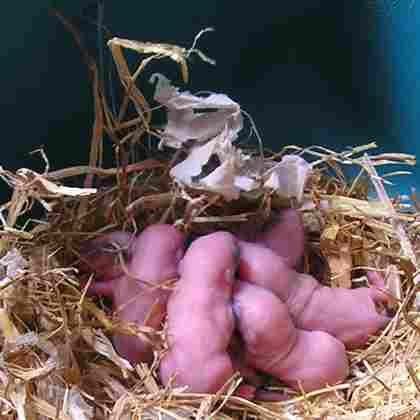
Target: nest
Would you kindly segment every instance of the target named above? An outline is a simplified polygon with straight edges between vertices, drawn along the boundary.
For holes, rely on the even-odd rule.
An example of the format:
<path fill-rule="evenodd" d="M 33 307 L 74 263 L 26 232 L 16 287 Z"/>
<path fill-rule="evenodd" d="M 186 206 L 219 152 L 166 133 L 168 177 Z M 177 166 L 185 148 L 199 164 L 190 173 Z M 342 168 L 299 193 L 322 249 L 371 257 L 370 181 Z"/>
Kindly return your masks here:
<path fill-rule="evenodd" d="M 179 64 L 183 80 L 188 78 L 187 60 L 192 53 L 212 63 L 194 44 L 191 49 L 113 38 L 108 42 L 124 93 L 118 113 L 112 112 L 107 103 L 94 60 L 84 52 L 91 74 L 96 113 L 92 137 L 89 165 L 50 171 L 47 156 L 42 152 L 47 167 L 43 174 L 24 168 L 13 173 L 1 168 L 0 174 L 13 190 L 11 199 L 1 207 L 0 263 L 3 271 L 0 287 L 0 412 L 3 419 L 178 419 L 318 419 L 415 419 L 419 410 L 419 336 L 417 238 L 419 227 L 416 197 L 390 197 L 385 188 L 391 176 L 401 176 L 407 171 L 395 171 L 379 176 L 377 170 L 399 165 L 414 165 L 413 156 L 398 154 L 374 154 L 374 142 L 340 152 L 314 146 L 306 148 L 286 146 L 277 154 L 263 148 L 251 120 L 256 146 L 233 147 L 231 140 L 226 147 L 212 150 L 217 162 L 205 157 L 196 169 L 184 164 L 199 147 L 184 143 L 176 146 L 176 137 L 168 135 L 169 124 L 178 121 L 169 110 L 165 130 L 153 128 L 152 114 L 166 108 L 161 104 L 153 108 L 141 93 L 139 78 L 152 61 L 169 58 Z M 82 243 L 103 233 L 117 229 L 138 233 L 152 223 L 171 223 L 185 232 L 199 235 L 222 229 L 235 233 L 245 225 L 264 226 L 274 212 L 289 207 L 299 208 L 303 216 L 307 238 L 304 271 L 320 275 L 324 284 L 349 288 L 363 285 L 366 269 L 383 271 L 393 298 L 393 321 L 364 348 L 348 352 L 352 372 L 344 383 L 306 394 L 289 391 L 289 399 L 279 402 L 250 401 L 233 395 L 242 380 L 237 374 L 215 395 L 193 394 L 184 389 L 160 385 L 157 373 L 158 362 L 165 349 L 164 333 L 124 322 L 110 311 L 106 301 L 87 297 L 76 270 Z M 114 351 L 110 338 L 116 333 L 141 336 L 155 344 L 155 363 L 133 366 Z M 222 137 L 236 140 L 243 113 L 234 101 L 214 100 L 230 131 Z M 104 169 L 102 163 L 105 137 L 111 141 L 115 167 Z M 165 83 L 178 98 L 192 100 L 195 105 L 214 97 L 187 96 Z M 125 56 L 128 49 L 141 55 L 140 63 L 132 71 Z M 45 215 L 39 221 L 28 217 L 35 206 L 43 207 Z M 135 157 L 137 148 L 143 148 L 150 156 L 140 160 Z M 80 38 L 68 21 L 58 15 L 73 33 L 80 44 Z M 271 383 L 270 390 L 282 389 L 282 384 Z M 73 185 L 81 180 L 85 183 L 78 188 Z M 157 139 L 163 148 L 152 144 Z M 347 175 L 349 167 L 355 175 Z"/>

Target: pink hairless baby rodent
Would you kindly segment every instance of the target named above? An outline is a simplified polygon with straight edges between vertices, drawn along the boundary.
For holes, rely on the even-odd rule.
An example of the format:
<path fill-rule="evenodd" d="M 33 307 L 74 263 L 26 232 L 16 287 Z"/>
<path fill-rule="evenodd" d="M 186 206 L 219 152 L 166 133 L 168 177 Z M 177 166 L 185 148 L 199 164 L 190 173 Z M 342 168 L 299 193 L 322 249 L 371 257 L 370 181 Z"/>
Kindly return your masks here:
<path fill-rule="evenodd" d="M 165 282 L 176 278 L 178 274 L 178 265 L 183 255 L 183 235 L 170 225 L 155 225 L 146 228 L 138 238 L 121 232 L 114 232 L 104 236 L 85 247 L 82 257 L 84 269 L 91 267 L 96 271 L 97 279 L 89 289 L 89 293 L 111 297 L 115 309 L 121 319 L 154 328 L 159 329 L 166 314 L 166 305 L 169 294 L 168 288 L 158 288 Z M 143 361 L 148 362 L 152 361 L 152 349 L 148 343 L 132 336 L 113 336 L 113 342 L 120 355 L 133 362 Z M 118 250 L 123 250 L 128 260 L 126 269 L 128 276 L 119 262 L 114 258 Z"/>
<path fill-rule="evenodd" d="M 92 243 L 89 248 L 96 250 L 97 258 L 89 258 L 91 267 L 98 274 L 98 279 L 90 289 L 91 293 L 110 296 L 115 310 L 124 307 L 119 313 L 121 318 L 158 329 L 167 314 L 167 336 L 169 348 L 160 365 L 160 378 L 165 385 L 172 377 L 176 385 L 187 386 L 190 392 L 216 392 L 237 371 L 242 373 L 247 382 L 257 384 L 257 371 L 269 374 L 296 389 L 314 390 L 344 380 L 349 372 L 345 349 L 364 345 L 370 336 L 386 326 L 390 319 L 378 311 L 376 307 L 387 302 L 387 295 L 379 289 L 384 287 L 378 276 L 371 276 L 373 287 L 353 289 L 333 289 L 321 286 L 313 277 L 297 272 L 294 268 L 302 256 L 304 240 L 303 229 L 297 212 L 290 210 L 283 213 L 282 218 L 266 231 L 258 234 L 255 241 L 246 241 L 226 232 L 216 232 L 196 239 L 186 251 L 182 234 L 170 225 L 157 225 L 147 228 L 136 238 L 120 232 L 110 234 Z M 151 361 L 153 352 L 150 346 L 138 337 L 114 337 L 114 343 L 118 352 L 132 362 Z M 127 273 L 99 249 L 108 242 L 114 242 L 127 249 Z M 171 294 L 158 286 L 178 276 L 175 289 Z"/>

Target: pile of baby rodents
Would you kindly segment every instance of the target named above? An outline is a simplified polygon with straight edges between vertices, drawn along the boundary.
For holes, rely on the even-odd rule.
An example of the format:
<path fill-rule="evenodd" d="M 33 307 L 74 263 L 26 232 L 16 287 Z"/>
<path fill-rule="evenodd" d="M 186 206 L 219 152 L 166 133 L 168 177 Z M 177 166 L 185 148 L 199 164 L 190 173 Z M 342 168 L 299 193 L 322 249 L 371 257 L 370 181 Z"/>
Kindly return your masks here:
<path fill-rule="evenodd" d="M 277 221 L 250 241 L 227 232 L 220 231 L 196 238 L 186 249 L 186 237 L 171 225 L 151 225 L 136 237 L 125 232 L 113 232 L 85 245 L 81 273 L 95 272 L 95 279 L 88 293 L 110 297 L 120 318 L 159 330 L 166 319 L 168 349 L 160 364 L 159 373 L 162 383 L 188 387 L 190 393 L 215 393 L 237 372 L 245 379 L 235 394 L 249 398 L 274 399 L 280 397 L 264 391 L 264 382 L 260 373 L 268 374 L 294 389 L 314 390 L 343 381 L 349 375 L 349 364 L 345 350 L 365 345 L 369 337 L 385 327 L 391 318 L 378 309 L 389 301 L 381 276 L 373 272 L 367 273 L 371 286 L 352 289 L 324 287 L 314 278 L 295 269 L 303 254 L 304 232 L 298 211 L 286 210 Z M 137 336 L 113 336 L 113 342 L 119 354 L 131 362 L 153 362 L 153 347 Z M 109 252 L 113 243 L 126 252 L 126 271 L 114 258 L 115 254 Z M 172 279 L 177 279 L 173 290 L 159 286 Z"/>

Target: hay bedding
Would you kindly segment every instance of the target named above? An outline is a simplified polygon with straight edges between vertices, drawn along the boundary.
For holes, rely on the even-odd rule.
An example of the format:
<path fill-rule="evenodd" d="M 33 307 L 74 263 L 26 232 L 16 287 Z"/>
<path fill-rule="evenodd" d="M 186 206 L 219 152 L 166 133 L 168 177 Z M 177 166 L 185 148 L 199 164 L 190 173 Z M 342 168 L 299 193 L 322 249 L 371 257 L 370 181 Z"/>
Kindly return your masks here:
<path fill-rule="evenodd" d="M 46 171 L 40 174 L 25 168 L 13 173 L 1 168 L 0 174 L 13 190 L 10 201 L 2 206 L 0 309 L 0 417 L 6 419 L 188 419 L 192 418 L 243 419 L 415 419 L 419 410 L 419 324 L 417 304 L 417 234 L 419 227 L 415 195 L 404 201 L 399 197 L 390 198 L 384 187 L 392 175 L 403 175 L 402 170 L 379 177 L 375 168 L 397 164 L 414 165 L 413 157 L 400 154 L 374 154 L 374 143 L 339 152 L 315 146 L 304 149 L 288 145 L 278 154 L 263 150 L 260 142 L 254 147 L 239 147 L 237 139 L 243 127 L 245 114 L 235 102 L 222 94 L 192 95 L 173 86 L 162 76 L 155 76 L 157 99 L 160 85 L 161 101 L 153 110 L 142 94 L 137 80 L 152 60 L 170 58 L 179 64 L 185 82 L 188 77 L 187 58 L 194 53 L 211 62 L 196 46 L 186 49 L 164 44 L 152 44 L 114 38 L 108 42 L 125 93 L 117 116 L 108 107 L 94 61 L 85 53 L 91 74 L 96 111 L 89 165 L 50 171 L 45 153 Z M 165 330 L 154 331 L 124 322 L 102 300 L 88 298 L 74 267 L 80 257 L 80 244 L 102 233 L 116 229 L 139 232 L 147 225 L 158 222 L 172 223 L 186 232 L 198 234 L 224 229 L 236 232 L 243 224 L 261 226 L 269 220 L 273 210 L 292 206 L 301 208 L 308 240 L 304 270 L 320 274 L 323 282 L 332 286 L 351 287 L 364 285 L 364 269 L 379 269 L 385 273 L 388 286 L 395 299 L 391 308 L 396 315 L 383 334 L 371 338 L 368 347 L 347 353 L 351 362 L 351 375 L 346 382 L 307 395 L 292 393 L 287 401 L 272 403 L 245 400 L 232 395 L 242 378 L 235 376 L 218 395 L 195 395 L 186 390 L 160 386 L 156 373 L 159 360 L 165 349 Z M 110 339 L 113 333 L 139 335 L 156 345 L 154 366 L 132 366 L 114 352 Z M 105 169 L 101 165 L 105 134 L 112 141 L 116 167 Z M 162 148 L 152 147 L 152 157 L 140 161 L 132 158 L 134 150 L 147 142 L 151 136 Z M 34 204 L 43 206 L 47 216 L 42 220 L 29 220 L 22 226 L 22 216 L 30 213 Z M 152 128 L 152 112 L 166 111 L 168 121 L 162 130 Z M 131 71 L 125 57 L 127 48 L 141 54 L 140 65 Z M 343 169 L 350 166 L 359 170 L 357 177 L 345 177 Z M 70 181 L 82 177 L 85 185 L 78 187 L 68 186 Z M 73 27 L 57 12 L 80 44 L 81 40 Z M 116 263 L 124 263 L 124 252 L 116 252 Z M 269 383 L 267 389 L 282 389 L 281 383 Z M 205 113 L 209 106 L 215 108 L 212 113 Z M 376 194 L 367 196 L 371 186 Z"/>

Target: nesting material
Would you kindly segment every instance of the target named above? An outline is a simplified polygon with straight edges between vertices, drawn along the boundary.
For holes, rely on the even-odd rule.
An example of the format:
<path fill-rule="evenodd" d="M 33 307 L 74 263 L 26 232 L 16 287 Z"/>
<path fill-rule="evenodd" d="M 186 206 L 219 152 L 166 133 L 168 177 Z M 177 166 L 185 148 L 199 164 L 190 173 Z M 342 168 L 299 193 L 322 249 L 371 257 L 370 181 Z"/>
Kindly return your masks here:
<path fill-rule="evenodd" d="M 415 419 L 420 407 L 420 321 L 416 302 L 418 265 L 417 261 L 419 224 L 415 197 L 404 201 L 401 197 L 390 197 L 384 188 L 392 176 L 402 176 L 402 170 L 379 177 L 377 169 L 414 164 L 413 156 L 398 154 L 374 154 L 374 143 L 339 152 L 315 146 L 304 149 L 296 146 L 286 146 L 277 155 L 264 150 L 261 146 L 242 148 L 239 143 L 245 120 L 239 104 L 222 94 L 195 95 L 175 86 L 162 76 L 153 76 L 152 81 L 157 82 L 154 99 L 167 116 L 166 124 L 157 130 L 152 124 L 152 107 L 141 92 L 140 77 L 153 60 L 168 58 L 180 64 L 184 80 L 188 77 L 187 59 L 193 52 L 211 62 L 195 45 L 190 50 L 164 44 L 152 44 L 114 38 L 108 42 L 125 93 L 117 116 L 111 112 L 98 79 L 94 61 L 90 61 L 96 110 L 89 165 L 50 171 L 46 157 L 46 171 L 41 174 L 25 168 L 13 173 L 1 168 L 0 175 L 12 188 L 11 200 L 1 207 L 0 267 L 2 274 L 0 285 L 0 417 L 6 419 L 177 419 L 374 419 Z M 203 234 L 220 229 L 236 232 L 247 223 L 262 228 L 274 211 L 293 206 L 302 212 L 307 238 L 304 271 L 321 273 L 321 281 L 331 286 L 354 287 L 366 284 L 365 270 L 379 270 L 384 273 L 395 302 L 390 309 L 396 314 L 388 327 L 364 348 L 348 353 L 351 364 L 351 374 L 344 383 L 305 395 L 289 392 L 289 400 L 272 403 L 246 400 L 232 395 L 242 379 L 236 374 L 217 395 L 192 395 L 188 390 L 162 386 L 158 380 L 157 367 L 165 345 L 163 330 L 155 331 L 125 322 L 110 312 L 106 302 L 88 297 L 75 268 L 83 241 L 116 229 L 136 232 L 153 223 L 172 223 L 183 231 Z M 115 333 L 141 336 L 156 345 L 155 364 L 133 366 L 117 354 L 110 339 Z M 115 156 L 115 168 L 101 168 L 104 134 L 112 141 Z M 143 145 L 150 136 L 156 140 L 150 158 L 139 161 L 132 158 L 134 149 Z M 26 220 L 22 217 L 36 204 L 42 206 L 46 216 L 41 220 Z M 131 71 L 125 58 L 127 48 L 140 54 L 139 65 Z M 351 179 L 345 175 L 346 166 L 356 168 L 360 173 Z M 85 180 L 77 187 L 67 185 L 70 178 Z M 281 384 L 272 383 L 271 390 L 282 389 Z"/>

